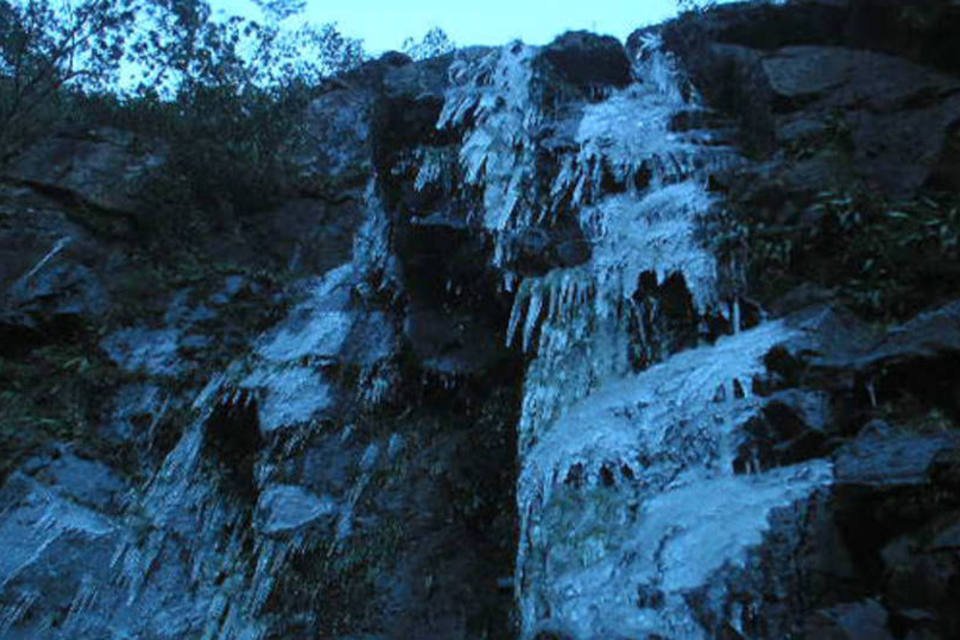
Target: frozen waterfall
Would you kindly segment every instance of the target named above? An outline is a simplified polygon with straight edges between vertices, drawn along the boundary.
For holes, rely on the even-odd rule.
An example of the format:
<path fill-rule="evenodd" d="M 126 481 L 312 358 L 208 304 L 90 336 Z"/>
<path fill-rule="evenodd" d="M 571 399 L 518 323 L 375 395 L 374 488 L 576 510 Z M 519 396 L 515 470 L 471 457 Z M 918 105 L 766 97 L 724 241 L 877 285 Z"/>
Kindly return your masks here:
<path fill-rule="evenodd" d="M 656 634 L 692 638 L 706 635 L 685 603 L 684 595 L 725 565 L 741 562 L 747 549 L 760 543 L 771 510 L 800 499 L 831 479 L 828 463 L 807 464 L 753 475 L 735 475 L 732 464 L 740 427 L 759 407 L 749 391 L 752 376 L 763 371 L 762 356 L 791 333 L 776 321 L 740 333 L 737 301 L 721 299 L 720 266 L 700 232 L 723 204 L 706 187 L 710 173 L 739 161 L 737 153 L 706 129 L 675 130 L 676 116 L 704 110 L 656 36 L 649 36 L 638 53 L 631 85 L 560 104 L 541 101 L 536 49 L 515 43 L 475 60 L 454 62 L 446 103 L 438 127 L 464 127 L 460 157 L 461 171 L 483 194 L 476 218 L 498 240 L 529 226 L 574 216 L 592 250 L 589 262 L 535 276 L 504 275 L 516 290 L 507 336 L 530 354 L 518 432 L 521 463 L 518 497 L 521 525 L 515 583 L 525 639 L 547 630 L 583 640 Z M 734 335 L 671 354 L 655 350 L 657 299 L 643 296 L 641 282 L 660 284 L 679 274 L 698 318 L 714 312 L 729 317 Z M 544 124 L 567 134 L 567 143 L 552 144 Z M 659 353 L 660 364 L 638 363 L 637 352 Z M 505 265 L 509 243 L 498 241 L 496 259 Z"/>

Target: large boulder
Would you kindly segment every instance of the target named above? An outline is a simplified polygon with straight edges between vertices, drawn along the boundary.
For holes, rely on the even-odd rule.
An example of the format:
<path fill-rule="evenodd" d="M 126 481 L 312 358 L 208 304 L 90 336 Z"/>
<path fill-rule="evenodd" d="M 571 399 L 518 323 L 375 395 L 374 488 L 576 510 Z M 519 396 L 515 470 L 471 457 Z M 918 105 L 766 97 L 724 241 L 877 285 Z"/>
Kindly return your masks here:
<path fill-rule="evenodd" d="M 1 341 L 10 349 L 33 343 L 47 333 L 49 338 L 56 338 L 64 331 L 95 324 L 103 318 L 111 306 L 110 295 L 101 274 L 107 252 L 83 228 L 69 220 L 62 210 L 45 206 L 40 202 L 21 202 L 14 193 L 0 207 L 0 332 L 7 338 Z"/>
<path fill-rule="evenodd" d="M 778 129 L 782 130 L 802 122 L 820 122 L 820 135 L 792 136 L 794 144 L 817 144 L 828 126 L 838 126 L 831 119 L 842 113 L 841 126 L 848 130 L 855 172 L 892 194 L 910 194 L 929 180 L 945 149 L 951 128 L 960 121 L 960 78 L 949 76 L 890 55 L 846 48 L 817 46 L 796 46 L 780 49 L 762 58 L 760 63 L 773 93 L 772 110 L 788 114 L 777 118 Z M 787 138 L 789 134 L 782 132 L 777 137 Z"/>
<path fill-rule="evenodd" d="M 543 49 L 542 54 L 563 80 L 582 89 L 601 87 L 624 87 L 632 81 L 631 65 L 623 46 L 617 39 L 611 36 L 601 36 L 585 31 L 569 31 L 559 36 Z"/>
<path fill-rule="evenodd" d="M 12 162 L 5 172 L 5 177 L 28 184 L 40 189 L 60 194 L 107 211 L 129 214 L 142 210 L 141 190 L 146 180 L 165 164 L 168 152 L 161 143 L 141 139 L 130 132 L 104 127 L 87 131 L 58 133 L 42 139 L 28 148 Z"/>
<path fill-rule="evenodd" d="M 295 160 L 300 169 L 300 179 L 308 186 L 312 183 L 320 190 L 329 190 L 336 186 L 362 185 L 370 171 L 372 137 L 371 132 L 371 117 L 376 93 L 366 86 L 333 85 L 330 90 L 312 101 L 308 107 L 304 118 L 305 142 Z"/>
<path fill-rule="evenodd" d="M 259 249 L 262 255 L 271 258 L 272 264 L 285 265 L 291 272 L 306 275 L 322 273 L 348 261 L 351 256 L 353 238 L 363 219 L 362 203 L 357 195 L 346 191 L 334 198 L 318 197 L 288 199 L 263 217 L 263 224 L 259 230 L 262 240 Z M 320 143 L 317 148 L 329 149 L 325 143 Z"/>
<path fill-rule="evenodd" d="M 939 45 L 919 49 L 888 33 L 889 22 L 898 20 L 902 29 L 918 31 L 910 42 L 922 41 L 921 32 L 933 38 L 948 25 L 960 25 L 960 10 L 931 3 L 892 3 L 879 0 L 828 2 L 812 0 L 783 6 L 765 4 L 725 6 L 702 14 L 689 14 L 667 25 L 663 32 L 665 43 L 681 58 L 692 79 L 711 104 L 739 119 L 742 144 L 750 151 L 766 157 L 783 156 L 778 176 L 793 191 L 823 192 L 859 177 L 873 188 L 897 197 L 908 196 L 927 183 L 954 186 L 950 137 L 960 121 L 960 79 L 954 59 Z M 646 31 L 637 31 L 629 40 L 628 49 L 637 50 Z"/>

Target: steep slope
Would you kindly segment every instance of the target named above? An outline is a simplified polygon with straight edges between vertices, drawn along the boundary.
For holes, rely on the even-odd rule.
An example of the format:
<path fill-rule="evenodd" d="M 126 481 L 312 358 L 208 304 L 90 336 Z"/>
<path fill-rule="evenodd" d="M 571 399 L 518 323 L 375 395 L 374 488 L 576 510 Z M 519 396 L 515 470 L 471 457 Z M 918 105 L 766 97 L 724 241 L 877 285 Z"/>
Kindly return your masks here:
<path fill-rule="evenodd" d="M 725 6 L 635 33 L 628 43 L 577 31 L 544 46 L 475 47 L 418 63 L 390 54 L 330 83 L 304 117 L 320 145 L 298 160 L 305 188 L 276 210 L 198 240 L 196 272 L 140 253 L 138 235 L 157 233 L 141 190 L 164 165 L 164 144 L 113 131 L 53 136 L 21 157 L 4 176 L 0 323 L 4 462 L 0 506 L 0 636 L 12 638 L 522 638 L 526 639 L 863 637 L 946 638 L 960 634 L 958 530 L 960 519 L 960 315 L 956 301 L 958 84 L 942 31 L 957 15 L 952 5 L 875 2 L 808 2 Z M 882 37 L 900 17 L 934 45 Z M 110 183 L 119 166 L 130 182 Z"/>

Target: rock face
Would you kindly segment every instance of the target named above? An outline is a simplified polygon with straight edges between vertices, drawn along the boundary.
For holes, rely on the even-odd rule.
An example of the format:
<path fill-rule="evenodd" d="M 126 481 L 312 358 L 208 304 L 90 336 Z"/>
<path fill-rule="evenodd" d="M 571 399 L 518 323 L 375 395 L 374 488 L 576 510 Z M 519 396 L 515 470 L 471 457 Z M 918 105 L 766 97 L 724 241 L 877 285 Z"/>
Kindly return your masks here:
<path fill-rule="evenodd" d="M 29 184 L 42 190 L 56 191 L 68 194 L 95 207 L 119 212 L 134 213 L 139 209 L 137 195 L 142 189 L 146 180 L 164 164 L 167 155 L 163 145 L 136 140 L 130 133 L 109 128 L 103 128 L 95 131 L 66 133 L 49 137 L 35 145 L 19 156 L 5 173 L 7 178 Z"/>
<path fill-rule="evenodd" d="M 609 36 L 600 36 L 582 31 L 566 33 L 560 36 L 544 49 L 543 56 L 565 81 L 584 89 L 608 86 L 622 88 L 631 82 L 631 66 L 620 42 Z"/>
<path fill-rule="evenodd" d="M 843 193 L 854 186 L 900 202 L 882 216 L 899 224 L 913 201 L 954 202 L 960 86 L 949 26 L 959 24 L 955 4 L 864 1 L 727 5 L 635 33 L 626 44 L 584 32 L 566 33 L 548 46 L 473 47 L 419 63 L 393 53 L 330 82 L 304 115 L 310 142 L 292 151 L 296 190 L 288 201 L 205 242 L 230 264 L 183 272 L 140 256 L 134 243 L 141 182 L 162 169 L 162 142 L 145 154 L 129 134 L 113 131 L 46 139 L 10 165 L 0 196 L 0 423 L 4 460 L 0 470 L 0 638 L 524 638 L 948 638 L 960 636 L 960 368 L 960 292 L 946 279 L 910 295 L 926 303 L 923 311 L 862 320 L 839 292 L 803 272 L 811 264 L 780 259 L 799 286 L 773 297 L 756 275 L 764 235 L 800 223 L 824 254 L 847 251 L 827 231 L 859 213 Z M 944 205 L 923 221 L 929 250 L 948 257 L 956 213 Z M 886 272 L 892 235 L 869 236 Z M 910 37 L 888 36 L 898 15 Z M 860 281 L 872 267 L 860 264 L 846 279 Z"/>

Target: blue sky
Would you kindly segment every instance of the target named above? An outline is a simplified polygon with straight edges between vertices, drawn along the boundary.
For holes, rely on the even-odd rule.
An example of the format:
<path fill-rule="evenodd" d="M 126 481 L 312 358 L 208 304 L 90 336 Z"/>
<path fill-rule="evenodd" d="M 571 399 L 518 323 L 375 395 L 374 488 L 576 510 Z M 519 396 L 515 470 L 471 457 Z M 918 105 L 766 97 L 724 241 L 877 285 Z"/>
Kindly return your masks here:
<path fill-rule="evenodd" d="M 412 35 L 418 41 L 430 27 L 438 26 L 444 29 L 458 46 L 477 44 L 502 44 L 517 37 L 530 44 L 544 44 L 567 29 L 587 29 L 623 39 L 638 27 L 661 21 L 676 12 L 676 0 L 555 0 L 551 1 L 501 0 L 307 0 L 306 18 L 313 23 L 336 22 L 345 35 L 364 39 L 366 51 L 374 54 L 391 49 L 398 49 L 405 38 Z M 259 11 L 251 0 L 211 0 L 211 5 L 217 10 L 259 19 Z"/>

